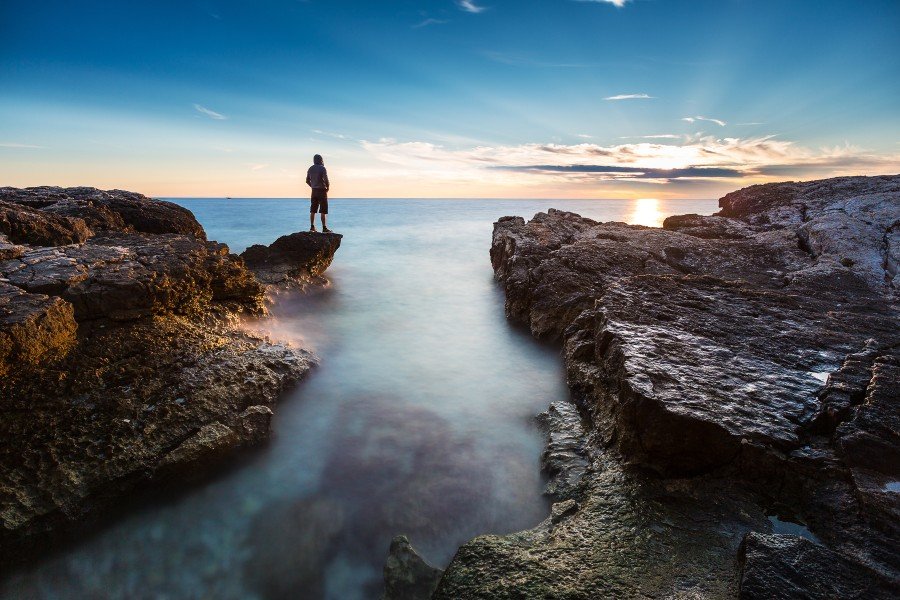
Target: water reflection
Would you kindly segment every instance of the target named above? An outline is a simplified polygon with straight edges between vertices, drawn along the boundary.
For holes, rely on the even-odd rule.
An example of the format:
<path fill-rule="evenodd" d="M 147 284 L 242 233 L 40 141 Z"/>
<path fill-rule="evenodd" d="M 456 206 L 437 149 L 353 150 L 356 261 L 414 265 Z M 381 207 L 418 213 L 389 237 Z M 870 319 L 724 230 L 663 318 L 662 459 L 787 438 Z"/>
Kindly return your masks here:
<path fill-rule="evenodd" d="M 643 198 L 635 201 L 633 210 L 627 219 L 627 223 L 656 227 L 660 227 L 666 215 L 661 212 L 659 204 L 659 200 L 652 198 Z"/>

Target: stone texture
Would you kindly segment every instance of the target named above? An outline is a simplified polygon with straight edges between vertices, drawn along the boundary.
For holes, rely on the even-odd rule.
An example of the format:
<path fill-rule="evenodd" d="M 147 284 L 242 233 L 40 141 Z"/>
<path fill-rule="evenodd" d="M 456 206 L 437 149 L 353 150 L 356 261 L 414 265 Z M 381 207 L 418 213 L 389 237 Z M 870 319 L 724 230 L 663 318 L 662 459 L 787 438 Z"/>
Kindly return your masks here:
<path fill-rule="evenodd" d="M 279 238 L 269 246 L 253 245 L 240 255 L 247 265 L 256 275 L 259 280 L 267 284 L 284 285 L 293 285 L 307 283 L 320 277 L 330 265 L 341 242 L 342 235 L 332 233 L 297 232 Z"/>
<path fill-rule="evenodd" d="M 29 244 L 41 246 L 52 246 L 85 242 L 93 233 L 82 218 L 59 216 L 39 210 L 21 206 L 13 203 L 2 201 L 3 196 L 0 192 L 0 233 L 4 234 L 8 240 L 16 244 Z"/>
<path fill-rule="evenodd" d="M 0 281 L 0 378 L 18 379 L 31 374 L 41 365 L 51 363 L 63 357 L 75 346 L 77 329 L 71 304 L 59 298 L 52 298 L 42 294 L 27 293 L 15 286 Z"/>
<path fill-rule="evenodd" d="M 412 547 L 406 536 L 399 535 L 392 540 L 383 572 L 385 587 L 382 600 L 430 600 L 443 571 L 430 565 L 420 557 Z"/>
<path fill-rule="evenodd" d="M 152 199 L 137 193 L 120 190 L 105 191 L 90 187 L 65 188 L 46 186 L 21 189 L 6 187 L 0 188 L 0 201 L 38 209 L 45 215 L 80 219 L 96 231 L 115 231 L 159 234 L 170 233 L 188 235 L 205 240 L 205 232 L 189 210 L 170 202 Z"/>
<path fill-rule="evenodd" d="M 563 488 L 583 508 L 559 523 L 513 536 L 480 538 L 462 547 L 442 580 L 437 597 L 617 597 L 672 596 L 735 597 L 739 540 L 749 531 L 768 533 L 771 527 L 761 516 L 778 507 L 809 527 L 828 551 L 840 556 L 848 572 L 870 576 L 876 588 L 900 583 L 900 557 L 892 540 L 900 539 L 897 453 L 900 448 L 900 383 L 895 231 L 900 220 L 900 175 L 754 186 L 723 197 L 717 216 L 684 215 L 667 219 L 663 229 L 598 222 L 553 209 L 530 220 L 505 216 L 495 224 L 490 260 L 505 291 L 507 316 L 527 323 L 535 336 L 560 339 L 574 403 L 589 423 L 591 447 L 584 454 L 591 466 L 576 485 Z M 618 502 L 661 515 L 655 530 L 631 518 Z M 593 511 L 599 497 L 608 498 L 604 511 Z M 653 490 L 680 482 L 660 498 Z M 617 534 L 621 518 L 635 528 Z M 669 549 L 661 553 L 640 532 Z M 682 536 L 682 527 L 695 530 L 696 539 Z M 695 559 L 707 565 L 699 572 L 689 562 Z"/>
<path fill-rule="evenodd" d="M 744 600 L 797 600 L 813 598 L 872 599 L 894 599 L 898 590 L 880 584 L 877 577 L 860 569 L 839 555 L 821 546 L 801 537 L 786 535 L 750 533 L 746 537 L 741 552 L 742 570 L 739 597 Z"/>
<path fill-rule="evenodd" d="M 280 345 L 239 328 L 238 315 L 262 315 L 264 287 L 226 245 L 207 241 L 192 213 L 176 205 L 117 190 L 105 192 L 91 188 L 0 188 L 0 441 L 0 561 L 22 560 L 40 553 L 50 539 L 82 530 L 122 495 L 145 488 L 203 478 L 237 450 L 267 439 L 275 401 L 286 386 L 301 379 L 315 362 L 307 351 Z"/>

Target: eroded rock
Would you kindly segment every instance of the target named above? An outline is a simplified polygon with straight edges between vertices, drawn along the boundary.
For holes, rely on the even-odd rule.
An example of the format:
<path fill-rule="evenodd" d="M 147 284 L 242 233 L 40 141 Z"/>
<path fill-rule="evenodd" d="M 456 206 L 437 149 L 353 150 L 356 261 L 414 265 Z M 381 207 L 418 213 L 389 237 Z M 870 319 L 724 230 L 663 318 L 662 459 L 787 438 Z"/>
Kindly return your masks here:
<path fill-rule="evenodd" d="M 342 234 L 330 233 L 296 232 L 279 238 L 269 246 L 253 245 L 242 253 L 241 257 L 259 280 L 267 284 L 284 285 L 293 285 L 307 283 L 321 276 L 330 265 L 341 242 Z"/>
<path fill-rule="evenodd" d="M 428 564 L 412 547 L 406 536 L 400 535 L 394 538 L 390 545 L 389 554 L 383 570 L 385 588 L 382 596 L 382 600 L 429 600 L 437 586 L 443 571 Z"/>
<path fill-rule="evenodd" d="M 586 453 L 591 463 L 576 494 L 581 509 L 555 525 L 512 536 L 479 538 L 463 547 L 444 575 L 437 597 L 632 597 L 699 594 L 704 597 L 733 597 L 738 540 L 748 531 L 768 532 L 768 523 L 757 517 L 777 506 L 797 515 L 856 578 L 864 572 L 878 589 L 900 585 L 900 559 L 891 541 L 900 538 L 897 459 L 900 376 L 896 355 L 899 339 L 894 233 L 900 218 L 900 175 L 755 186 L 723 197 L 717 216 L 686 215 L 667 219 L 663 230 L 615 223 L 601 223 L 552 209 L 529 220 L 507 216 L 496 222 L 490 260 L 505 290 L 507 316 L 528 323 L 534 335 L 561 339 L 573 400 L 590 422 L 595 449 Z M 656 526 L 634 523 L 636 533 L 614 536 L 620 518 L 630 522 L 617 503 L 659 512 Z M 701 576 L 685 561 L 694 546 L 718 555 Z M 686 517 L 697 538 L 690 542 L 675 525 Z M 788 546 L 771 550 L 776 559 L 791 562 Z M 598 498 L 613 496 L 604 512 L 593 512 Z M 659 497 L 659 480 L 679 483 Z M 669 548 L 659 555 L 650 539 Z M 633 562 L 611 568 L 624 555 Z"/>
<path fill-rule="evenodd" d="M 237 328 L 238 313 L 263 313 L 263 286 L 226 245 L 207 241 L 201 226 L 187 209 L 128 192 L 77 188 L 0 188 L 0 440 L 0 560 L 8 564 L 37 553 L 51 537 L 80 529 L 123 494 L 152 485 L 201 478 L 237 450 L 268 438 L 273 406 L 282 390 L 305 375 L 315 361 L 308 352 L 275 343 Z"/>

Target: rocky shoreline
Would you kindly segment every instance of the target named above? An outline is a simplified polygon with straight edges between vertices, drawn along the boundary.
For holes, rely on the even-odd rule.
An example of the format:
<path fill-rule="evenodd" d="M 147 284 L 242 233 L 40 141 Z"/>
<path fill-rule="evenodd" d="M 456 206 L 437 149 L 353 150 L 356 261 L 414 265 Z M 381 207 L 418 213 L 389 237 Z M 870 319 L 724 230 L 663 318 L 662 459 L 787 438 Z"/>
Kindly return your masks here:
<path fill-rule="evenodd" d="M 544 463 L 552 476 L 550 491 L 558 500 L 551 517 L 534 529 L 507 536 L 481 536 L 462 546 L 441 579 L 433 598 L 642 598 L 647 597 L 770 598 L 895 597 L 900 589 L 900 342 L 897 269 L 900 262 L 900 175 L 752 186 L 722 197 L 717 216 L 684 215 L 667 219 L 662 229 L 594 221 L 554 209 L 533 218 L 505 217 L 496 223 L 490 255 L 496 276 L 505 289 L 507 316 L 527 324 L 535 336 L 560 339 L 577 416 L 555 408 L 544 420 L 551 432 Z"/>
<path fill-rule="evenodd" d="M 283 389 L 302 379 L 316 361 L 312 354 L 250 333 L 240 326 L 241 317 L 265 314 L 266 287 L 248 266 L 223 244 L 210 241 L 190 211 L 174 204 L 119 190 L 41 187 L 24 189 L 0 188 L 0 440 L 0 558 L 6 566 L 42 550 L 52 539 L 80 528 L 126 493 L 199 479 L 241 449 L 268 438 L 272 410 Z M 292 274 L 326 269 L 339 245 L 338 240 L 310 237 L 306 242 L 307 255 L 295 251 L 281 261 L 292 263 Z"/>

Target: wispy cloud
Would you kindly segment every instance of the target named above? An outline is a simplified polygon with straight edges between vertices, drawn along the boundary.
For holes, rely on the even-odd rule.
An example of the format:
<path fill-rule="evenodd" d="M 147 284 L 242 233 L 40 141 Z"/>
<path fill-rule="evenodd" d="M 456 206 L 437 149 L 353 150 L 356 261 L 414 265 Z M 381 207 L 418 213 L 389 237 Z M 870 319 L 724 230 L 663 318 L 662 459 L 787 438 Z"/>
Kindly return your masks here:
<path fill-rule="evenodd" d="M 0 142 L 0 147 L 5 148 L 30 149 L 42 149 L 46 146 L 35 145 L 11 142 Z"/>
<path fill-rule="evenodd" d="M 622 94 L 606 97 L 605 96 L 604 100 L 609 101 L 620 101 L 624 100 L 645 99 L 653 99 L 656 97 L 643 93 L 637 94 Z"/>
<path fill-rule="evenodd" d="M 576 137 L 584 139 L 592 139 L 593 136 L 586 134 L 575 134 L 575 138 Z"/>
<path fill-rule="evenodd" d="M 460 9 L 466 12 L 475 13 L 480 13 L 487 9 L 486 7 L 477 5 L 473 0 L 457 0 L 457 4 Z"/>
<path fill-rule="evenodd" d="M 445 24 L 449 22 L 448 20 L 444 20 L 435 18 L 426 18 L 420 22 L 411 26 L 415 29 L 426 27 L 433 25 Z"/>
<path fill-rule="evenodd" d="M 685 117 L 681 120 L 690 123 L 694 123 L 698 121 L 704 121 L 714 123 L 722 127 L 726 126 L 726 122 L 722 120 L 718 119 L 701 116 L 695 116 L 693 117 Z"/>
<path fill-rule="evenodd" d="M 193 104 L 195 110 L 202 114 L 207 116 L 215 120 L 226 120 L 228 117 L 222 114 L 207 108 L 203 106 L 198 104 Z"/>
<path fill-rule="evenodd" d="M 258 171 L 266 168 L 269 167 L 269 163 L 252 163 L 247 166 L 253 171 Z"/>
<path fill-rule="evenodd" d="M 631 0 L 579 0 L 577 1 L 585 2 L 604 3 L 611 4 L 615 6 L 620 8 L 624 6 L 624 5 Z"/>
<path fill-rule="evenodd" d="M 618 139 L 679 139 L 684 136 L 672 134 L 657 134 L 653 135 L 633 136 L 623 136 Z"/>
<path fill-rule="evenodd" d="M 317 135 L 329 137 L 341 140 L 348 140 L 353 139 L 348 136 L 340 133 L 331 132 L 315 129 L 311 131 Z"/>

